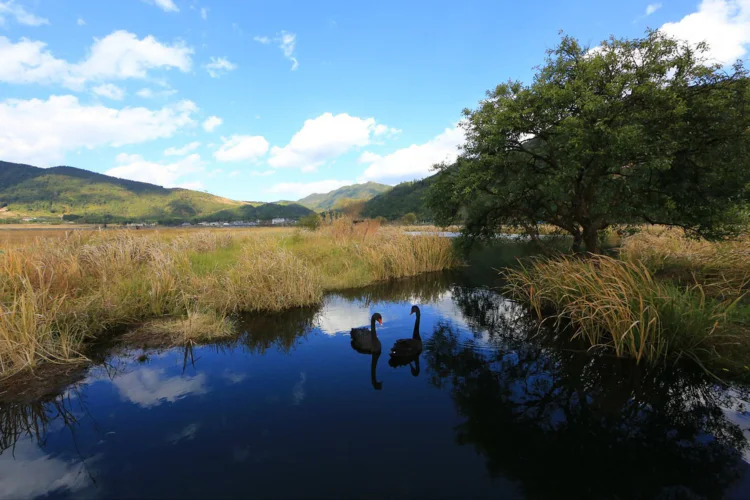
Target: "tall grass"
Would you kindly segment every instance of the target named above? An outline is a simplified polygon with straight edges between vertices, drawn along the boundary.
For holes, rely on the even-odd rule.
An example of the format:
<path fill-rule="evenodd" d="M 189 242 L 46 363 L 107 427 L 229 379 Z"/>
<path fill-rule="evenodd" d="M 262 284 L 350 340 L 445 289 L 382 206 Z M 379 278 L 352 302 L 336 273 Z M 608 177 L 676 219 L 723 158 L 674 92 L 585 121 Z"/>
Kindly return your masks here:
<path fill-rule="evenodd" d="M 153 334 L 178 331 L 172 338 L 191 339 L 202 335 L 217 336 L 227 333 L 226 315 L 241 311 L 275 311 L 320 303 L 325 290 L 358 286 L 378 281 L 447 268 L 456 264 L 449 239 L 406 235 L 395 229 L 381 229 L 377 223 L 364 225 L 342 220 L 315 233 L 230 231 L 154 232 L 128 231 L 78 232 L 59 239 L 39 239 L 32 243 L 6 246 L 0 254 L 0 377 L 43 362 L 60 362 L 81 357 L 85 342 L 111 329 L 162 317 L 173 318 L 152 329 Z"/>
<path fill-rule="evenodd" d="M 582 338 L 588 345 L 610 347 L 617 356 L 632 357 L 638 361 L 657 362 L 672 356 L 689 356 L 703 363 L 716 360 L 735 348 L 742 340 L 734 314 L 739 298 L 722 301 L 708 299 L 702 285 L 680 286 L 656 279 L 646 265 L 637 261 L 622 261 L 604 256 L 593 256 L 587 259 L 564 257 L 552 260 L 536 259 L 518 269 L 506 271 L 511 293 L 518 299 L 527 304 L 540 319 L 552 319 L 558 327 L 568 325 L 572 330 L 574 338 Z"/>
<path fill-rule="evenodd" d="M 717 242 L 688 238 L 680 231 L 672 229 L 662 229 L 657 232 L 651 231 L 644 231 L 625 239 L 621 249 L 621 258 L 633 262 L 641 262 L 654 272 L 677 281 L 688 282 L 700 281 L 711 296 L 728 297 L 750 291 L 750 234 L 737 239 Z"/>

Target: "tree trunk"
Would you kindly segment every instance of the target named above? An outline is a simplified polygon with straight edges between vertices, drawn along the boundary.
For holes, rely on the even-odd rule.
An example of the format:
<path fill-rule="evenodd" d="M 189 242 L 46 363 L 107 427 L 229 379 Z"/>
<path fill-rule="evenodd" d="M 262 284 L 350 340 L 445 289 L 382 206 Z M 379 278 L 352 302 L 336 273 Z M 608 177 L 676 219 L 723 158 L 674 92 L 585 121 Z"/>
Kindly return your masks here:
<path fill-rule="evenodd" d="M 582 237 L 586 247 L 586 250 L 591 253 L 599 253 L 599 244 L 598 231 L 595 227 L 591 226 L 583 226 L 583 232 Z"/>
<path fill-rule="evenodd" d="M 581 232 L 577 230 L 573 234 L 573 241 L 571 249 L 574 253 L 582 253 L 582 246 L 583 240 Z"/>

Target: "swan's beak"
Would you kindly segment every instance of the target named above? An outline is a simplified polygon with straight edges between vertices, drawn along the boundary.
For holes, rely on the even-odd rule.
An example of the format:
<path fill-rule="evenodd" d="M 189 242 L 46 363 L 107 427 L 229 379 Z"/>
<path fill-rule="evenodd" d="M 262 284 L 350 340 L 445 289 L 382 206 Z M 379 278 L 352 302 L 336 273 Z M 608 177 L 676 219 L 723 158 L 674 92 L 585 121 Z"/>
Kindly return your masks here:
<path fill-rule="evenodd" d="M 378 322 L 381 326 L 383 323 L 382 319 L 378 319 Z"/>
<path fill-rule="evenodd" d="M 410 315 L 414 314 L 414 313 L 413 309 L 410 313 Z"/>

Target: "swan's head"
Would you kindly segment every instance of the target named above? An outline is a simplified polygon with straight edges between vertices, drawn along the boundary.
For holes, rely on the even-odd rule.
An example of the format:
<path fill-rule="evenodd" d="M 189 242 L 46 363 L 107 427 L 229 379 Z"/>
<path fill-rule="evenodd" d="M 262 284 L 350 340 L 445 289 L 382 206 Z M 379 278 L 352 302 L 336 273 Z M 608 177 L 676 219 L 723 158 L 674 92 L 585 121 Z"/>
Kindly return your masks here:
<path fill-rule="evenodd" d="M 412 314 L 419 314 L 420 312 L 419 307 L 415 305 L 411 308 L 410 316 Z"/>
<path fill-rule="evenodd" d="M 382 324 L 382 317 L 380 313 L 374 313 L 372 317 L 373 320 L 378 322 L 381 326 Z"/>

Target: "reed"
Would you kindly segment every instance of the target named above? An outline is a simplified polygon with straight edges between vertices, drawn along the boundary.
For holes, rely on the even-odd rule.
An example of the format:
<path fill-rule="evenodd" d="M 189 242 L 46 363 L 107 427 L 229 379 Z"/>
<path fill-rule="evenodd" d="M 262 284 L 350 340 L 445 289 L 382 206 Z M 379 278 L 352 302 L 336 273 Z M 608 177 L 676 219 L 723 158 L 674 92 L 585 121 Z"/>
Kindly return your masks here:
<path fill-rule="evenodd" d="M 225 230 L 185 231 L 76 231 L 59 238 L 43 238 L 0 246 L 0 377 L 46 362 L 63 362 L 82 358 L 86 342 L 115 328 L 161 318 L 161 323 L 149 325 L 150 333 L 185 342 L 199 338 L 223 336 L 231 328 L 226 316 L 243 311 L 275 311 L 320 303 L 326 290 L 359 286 L 378 281 L 447 268 L 457 264 L 449 240 L 432 236 L 410 236 L 392 228 L 381 228 L 378 223 L 355 224 L 343 218 L 317 232 Z"/>
<path fill-rule="evenodd" d="M 739 297 L 721 301 L 708 298 L 702 285 L 679 286 L 656 278 L 646 265 L 638 261 L 621 261 L 607 256 L 594 256 L 587 258 L 561 257 L 553 260 L 533 259 L 526 265 L 506 272 L 509 290 L 515 298 L 529 305 L 534 314 L 540 319 L 553 321 L 558 328 L 566 325 L 571 328 L 573 338 L 581 338 L 589 346 L 601 346 L 612 349 L 617 356 L 632 357 L 639 361 L 655 363 L 671 357 L 687 356 L 705 364 L 712 363 L 734 351 L 739 352 L 735 347 L 745 343 L 749 334 L 736 314 Z"/>

